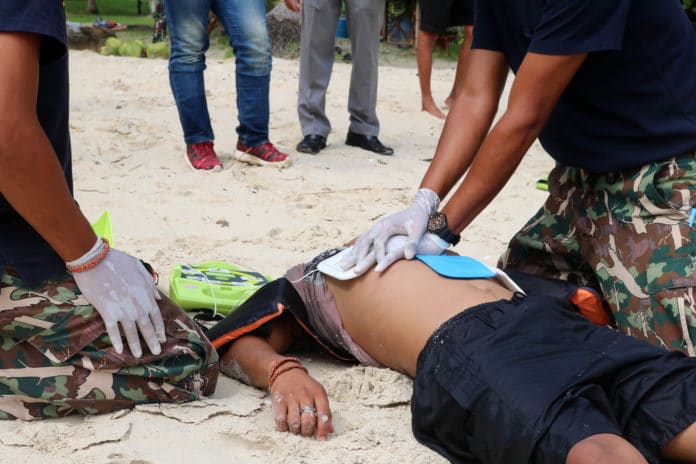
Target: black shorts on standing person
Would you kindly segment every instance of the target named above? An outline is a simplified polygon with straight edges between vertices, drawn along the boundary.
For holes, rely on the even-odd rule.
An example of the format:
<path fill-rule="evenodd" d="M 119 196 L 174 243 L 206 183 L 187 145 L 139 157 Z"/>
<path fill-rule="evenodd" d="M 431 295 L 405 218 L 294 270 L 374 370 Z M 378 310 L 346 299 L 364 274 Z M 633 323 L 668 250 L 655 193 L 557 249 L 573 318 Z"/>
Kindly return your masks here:
<path fill-rule="evenodd" d="M 425 31 L 440 34 L 444 34 L 448 28 L 458 26 L 473 25 L 474 21 L 474 11 L 473 0 L 425 0 L 420 2 L 420 9 L 421 15 L 419 29 Z"/>

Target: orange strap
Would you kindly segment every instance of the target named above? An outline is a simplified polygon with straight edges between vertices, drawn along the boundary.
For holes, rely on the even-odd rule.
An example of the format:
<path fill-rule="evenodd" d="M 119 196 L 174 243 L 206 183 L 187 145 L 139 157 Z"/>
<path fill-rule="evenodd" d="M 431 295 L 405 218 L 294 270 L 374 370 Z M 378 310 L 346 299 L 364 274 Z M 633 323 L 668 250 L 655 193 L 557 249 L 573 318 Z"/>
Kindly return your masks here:
<path fill-rule="evenodd" d="M 578 308 L 579 312 L 591 322 L 598 325 L 612 325 L 613 322 L 605 310 L 602 302 L 595 293 L 589 290 L 581 288 L 578 288 L 574 294 L 569 298 L 570 302 Z"/>

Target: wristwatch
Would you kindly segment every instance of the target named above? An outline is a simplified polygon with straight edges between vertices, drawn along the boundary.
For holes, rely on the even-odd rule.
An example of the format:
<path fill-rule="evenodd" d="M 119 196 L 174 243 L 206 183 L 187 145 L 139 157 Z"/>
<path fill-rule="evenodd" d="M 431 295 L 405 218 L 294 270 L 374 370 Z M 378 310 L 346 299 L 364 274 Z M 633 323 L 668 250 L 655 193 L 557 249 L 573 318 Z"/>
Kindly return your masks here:
<path fill-rule="evenodd" d="M 427 232 L 435 234 L 453 246 L 457 244 L 460 240 L 460 235 L 456 234 L 449 230 L 447 219 L 444 213 L 440 212 L 434 212 L 429 218 L 427 226 Z"/>

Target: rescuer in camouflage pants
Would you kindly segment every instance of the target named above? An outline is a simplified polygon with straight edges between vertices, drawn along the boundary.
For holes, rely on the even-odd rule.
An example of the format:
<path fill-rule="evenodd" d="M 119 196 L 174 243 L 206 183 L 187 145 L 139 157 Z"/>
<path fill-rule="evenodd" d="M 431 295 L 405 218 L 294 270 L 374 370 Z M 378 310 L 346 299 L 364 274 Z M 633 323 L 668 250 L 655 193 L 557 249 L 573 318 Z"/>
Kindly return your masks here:
<path fill-rule="evenodd" d="M 650 163 L 638 168 L 619 172 L 593 173 L 582 169 L 558 165 L 549 175 L 549 197 L 542 208 L 512 239 L 508 249 L 499 262 L 500 268 L 514 268 L 535 274 L 564 279 L 596 288 L 602 293 L 613 315 L 617 328 L 630 335 L 671 350 L 680 350 L 691 356 L 695 356 L 696 325 L 694 296 L 696 285 L 696 227 L 693 223 L 692 209 L 696 204 L 696 152 L 663 161 Z"/>
<path fill-rule="evenodd" d="M 77 412 L 83 414 L 101 413 L 132 407 L 136 404 L 158 402 L 178 403 L 195 400 L 214 391 L 218 373 L 217 353 L 207 339 L 186 314 L 164 295 L 158 303 L 165 325 L 167 340 L 161 344 L 161 354 L 153 355 L 146 350 L 141 358 L 134 358 L 126 348 L 119 356 L 112 346 L 101 317 L 80 292 L 69 274 L 59 281 L 49 281 L 33 289 L 23 288 L 23 281 L 7 271 L 0 282 L 0 419 L 34 419 L 62 416 Z"/>

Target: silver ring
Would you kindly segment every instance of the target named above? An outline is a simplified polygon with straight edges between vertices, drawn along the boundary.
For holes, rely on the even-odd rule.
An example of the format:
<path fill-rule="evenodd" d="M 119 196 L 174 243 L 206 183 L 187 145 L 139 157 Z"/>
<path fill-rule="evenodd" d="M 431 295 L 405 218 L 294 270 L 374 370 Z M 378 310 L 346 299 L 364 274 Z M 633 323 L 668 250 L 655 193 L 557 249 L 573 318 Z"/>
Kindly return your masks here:
<path fill-rule="evenodd" d="M 317 411 L 316 408 L 315 408 L 311 406 L 305 406 L 300 408 L 300 413 L 302 414 L 307 413 L 316 414 Z"/>
<path fill-rule="evenodd" d="M 319 417 L 320 421 L 323 423 L 325 423 L 329 421 L 329 416 L 326 414 L 321 414 Z"/>

